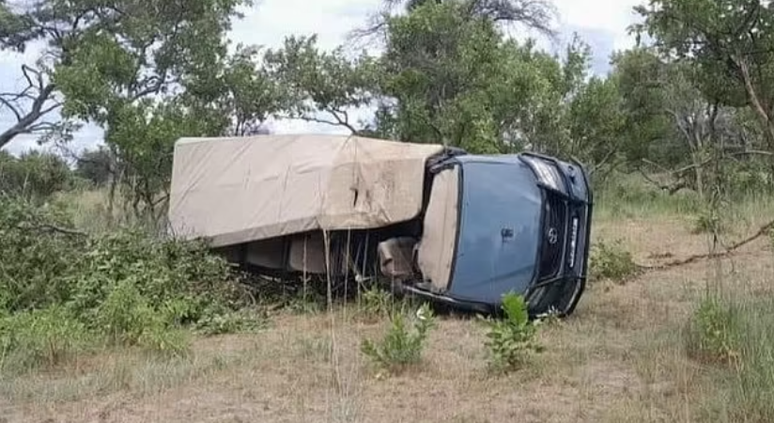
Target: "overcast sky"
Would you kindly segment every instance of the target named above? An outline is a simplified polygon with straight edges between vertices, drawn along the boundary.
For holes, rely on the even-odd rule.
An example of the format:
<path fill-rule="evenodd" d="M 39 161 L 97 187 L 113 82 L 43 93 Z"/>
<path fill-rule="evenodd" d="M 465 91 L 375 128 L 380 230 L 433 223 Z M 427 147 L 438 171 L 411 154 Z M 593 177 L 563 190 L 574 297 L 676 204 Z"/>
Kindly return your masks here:
<path fill-rule="evenodd" d="M 306 35 L 317 34 L 321 48 L 331 49 L 341 44 L 349 30 L 362 26 L 369 14 L 379 8 L 382 0 L 315 0 L 313 9 L 309 0 L 259 0 L 257 5 L 245 11 L 245 19 L 235 22 L 230 38 L 236 43 L 257 44 L 269 47 L 279 47 L 285 35 L 296 34 Z M 610 52 L 631 46 L 632 40 L 626 35 L 626 29 L 634 20 L 632 9 L 640 0 L 553 0 L 560 15 L 559 29 L 562 35 L 558 46 L 545 42 L 540 44 L 548 49 L 563 48 L 575 31 L 592 47 L 594 57 L 593 68 L 596 73 L 603 74 L 607 71 Z M 11 91 L 25 86 L 19 68 L 24 62 L 31 63 L 37 54 L 37 49 L 31 49 L 23 55 L 0 52 L 0 92 Z M 290 133 L 331 131 L 330 127 L 310 124 L 298 121 L 272 122 L 272 131 L 279 133 Z M 87 126 L 76 135 L 75 148 L 91 147 L 101 142 L 102 133 L 99 128 Z M 18 137 L 6 148 L 14 154 L 35 146 L 35 137 Z M 14 123 L 14 117 L 0 110 L 0 131 Z M 513 36 L 520 38 L 527 34 L 517 33 Z"/>

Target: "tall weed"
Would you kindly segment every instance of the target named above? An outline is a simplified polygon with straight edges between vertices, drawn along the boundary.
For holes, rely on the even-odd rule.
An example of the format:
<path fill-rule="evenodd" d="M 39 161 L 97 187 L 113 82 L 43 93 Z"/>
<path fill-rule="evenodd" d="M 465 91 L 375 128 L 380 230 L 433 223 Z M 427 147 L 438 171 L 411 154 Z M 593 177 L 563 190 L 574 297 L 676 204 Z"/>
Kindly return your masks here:
<path fill-rule="evenodd" d="M 418 364 L 421 360 L 421 356 L 429 331 L 435 326 L 435 317 L 431 309 L 427 304 L 423 304 L 417 311 L 414 317 L 407 317 L 402 310 L 391 313 L 391 322 L 389 330 L 381 340 L 377 341 L 366 339 L 361 343 L 361 351 L 378 366 L 392 373 L 398 373 L 413 365 Z"/>
<path fill-rule="evenodd" d="M 706 365 L 721 366 L 716 386 L 717 394 L 708 411 L 714 421 L 774 422 L 774 301 L 768 298 L 751 298 L 734 299 L 708 295 L 699 304 L 690 322 L 686 346 L 689 355 Z"/>
<path fill-rule="evenodd" d="M 532 353 L 541 351 L 542 347 L 537 343 L 535 338 L 537 329 L 534 323 L 529 319 L 528 306 L 523 297 L 513 293 L 509 293 L 503 296 L 502 307 L 504 314 L 504 319 L 490 319 L 482 321 L 488 328 L 486 345 L 490 354 L 490 367 L 494 370 L 508 372 L 520 369 L 528 360 Z"/>

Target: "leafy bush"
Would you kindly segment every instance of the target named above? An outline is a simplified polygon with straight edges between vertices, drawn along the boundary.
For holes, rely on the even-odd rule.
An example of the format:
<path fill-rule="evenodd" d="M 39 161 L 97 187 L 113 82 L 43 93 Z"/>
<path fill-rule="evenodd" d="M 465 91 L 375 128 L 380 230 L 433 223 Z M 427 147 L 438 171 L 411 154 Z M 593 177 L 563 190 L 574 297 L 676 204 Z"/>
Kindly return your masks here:
<path fill-rule="evenodd" d="M 28 356 L 30 362 L 20 363 L 29 368 L 31 362 L 54 364 L 82 344 L 105 343 L 109 345 L 136 346 L 164 353 L 180 354 L 186 352 L 187 338 L 180 328 L 193 328 L 205 333 L 222 333 L 250 327 L 256 316 L 236 312 L 245 305 L 244 296 L 228 263 L 208 253 L 205 245 L 171 240 L 160 240 L 131 229 L 122 229 L 108 235 L 88 235 L 74 230 L 66 214 L 53 208 L 3 197 L 0 201 L 0 339 L 3 357 Z"/>
<path fill-rule="evenodd" d="M 37 200 L 46 199 L 56 192 L 69 188 L 73 180 L 73 174 L 64 160 L 55 154 L 33 151 L 21 154 L 18 158 L 0 151 L 0 191 L 7 194 L 20 195 Z"/>
<path fill-rule="evenodd" d="M 27 311 L 0 319 L 0 372 L 5 372 L 9 370 L 23 371 L 39 365 L 54 366 L 75 357 L 84 347 L 88 346 L 88 335 L 84 324 L 63 307 L 59 306 L 53 306 L 46 309 Z"/>
<path fill-rule="evenodd" d="M 505 315 L 503 320 L 493 319 L 483 320 L 489 328 L 486 345 L 490 353 L 490 362 L 491 368 L 502 371 L 510 371 L 517 370 L 523 366 L 532 352 L 538 352 L 543 349 L 535 341 L 536 326 L 529 320 L 528 305 L 522 296 L 513 293 L 509 293 L 503 296 L 502 309 Z"/>
<path fill-rule="evenodd" d="M 381 341 L 375 342 L 367 339 L 362 342 L 361 351 L 367 356 L 378 366 L 393 373 L 401 372 L 409 366 L 420 362 L 423 348 L 429 331 L 435 325 L 435 318 L 428 304 L 423 304 L 417 311 L 414 318 L 409 322 L 402 311 L 392 312 L 391 317 L 391 325 L 387 333 Z"/>
<path fill-rule="evenodd" d="M 622 246 L 620 242 L 609 244 L 602 241 L 599 241 L 592 245 L 590 257 L 590 272 L 593 279 L 607 279 L 620 282 L 636 274 L 638 268 L 634 261 L 631 253 Z"/>
<path fill-rule="evenodd" d="M 717 379 L 718 397 L 711 402 L 712 406 L 708 411 L 718 414 L 707 419 L 715 421 L 774 422 L 774 301 L 768 297 L 732 299 L 715 295 L 709 295 L 703 298 L 689 321 L 686 342 L 687 351 L 691 357 L 705 364 L 720 365 L 719 372 L 712 372 Z"/>
<path fill-rule="evenodd" d="M 722 217 L 717 213 L 713 213 L 706 211 L 701 211 L 696 216 L 693 223 L 693 227 L 691 231 L 693 234 L 716 233 L 722 233 L 726 230 L 726 226 L 724 225 Z"/>
<path fill-rule="evenodd" d="M 360 314 L 366 321 L 374 321 L 386 316 L 389 316 L 392 304 L 392 296 L 389 292 L 379 288 L 378 286 L 374 285 L 360 294 L 360 306 L 359 308 Z"/>
<path fill-rule="evenodd" d="M 706 295 L 694 312 L 687 329 L 688 333 L 686 338 L 688 353 L 693 357 L 702 361 L 731 363 L 738 359 L 739 353 L 739 333 L 740 329 L 737 311 L 733 304 L 726 304 L 714 295 Z"/>

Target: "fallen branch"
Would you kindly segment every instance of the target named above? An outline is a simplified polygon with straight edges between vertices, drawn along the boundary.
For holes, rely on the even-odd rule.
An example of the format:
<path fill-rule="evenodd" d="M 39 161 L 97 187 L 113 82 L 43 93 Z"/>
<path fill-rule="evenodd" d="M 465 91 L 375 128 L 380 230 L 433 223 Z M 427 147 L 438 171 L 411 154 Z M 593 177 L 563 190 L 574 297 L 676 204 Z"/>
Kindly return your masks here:
<path fill-rule="evenodd" d="M 687 258 L 658 265 L 643 265 L 637 264 L 638 269 L 643 270 L 663 270 L 693 263 L 704 259 L 725 257 L 733 253 L 744 246 L 760 238 L 769 234 L 774 228 L 774 220 L 761 227 L 756 233 L 755 233 L 747 238 L 732 245 L 724 251 L 717 253 L 711 253 L 694 255 Z"/>
<path fill-rule="evenodd" d="M 669 195 L 673 195 L 682 189 L 688 188 L 688 184 L 684 181 L 679 181 L 672 184 L 664 184 L 660 183 L 649 176 L 643 169 L 638 167 L 637 169 L 645 180 L 655 186 L 659 189 L 663 191 L 667 191 Z"/>
<path fill-rule="evenodd" d="M 89 235 L 87 233 L 73 229 L 65 228 L 47 224 L 42 224 L 34 226 L 29 225 L 25 226 L 16 226 L 16 229 L 24 231 L 34 231 L 54 233 L 58 233 L 64 235 L 82 237 L 86 237 Z"/>

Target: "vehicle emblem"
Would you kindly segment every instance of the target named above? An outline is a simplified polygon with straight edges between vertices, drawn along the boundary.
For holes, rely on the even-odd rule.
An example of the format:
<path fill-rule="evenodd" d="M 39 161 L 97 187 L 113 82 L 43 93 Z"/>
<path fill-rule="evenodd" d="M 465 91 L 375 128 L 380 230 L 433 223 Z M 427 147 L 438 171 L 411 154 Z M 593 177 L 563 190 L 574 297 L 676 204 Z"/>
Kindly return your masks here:
<path fill-rule="evenodd" d="M 556 228 L 552 227 L 548 230 L 547 237 L 549 244 L 553 245 L 557 243 L 558 239 L 558 232 Z"/>

